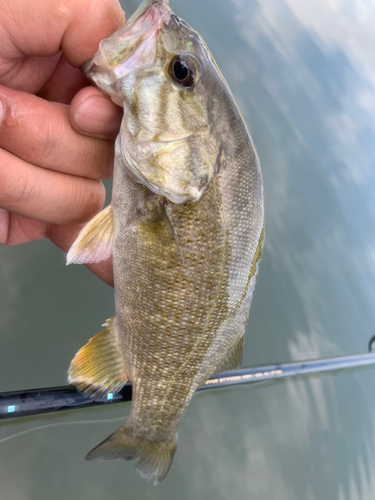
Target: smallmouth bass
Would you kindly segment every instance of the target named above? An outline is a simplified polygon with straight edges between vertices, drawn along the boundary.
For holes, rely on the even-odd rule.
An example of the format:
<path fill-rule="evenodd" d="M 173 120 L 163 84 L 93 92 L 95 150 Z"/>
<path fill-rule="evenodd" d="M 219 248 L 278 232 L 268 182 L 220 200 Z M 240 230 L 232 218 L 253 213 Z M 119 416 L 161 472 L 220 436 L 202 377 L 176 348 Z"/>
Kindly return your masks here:
<path fill-rule="evenodd" d="M 137 471 L 148 480 L 161 481 L 168 472 L 176 449 L 178 426 L 196 389 L 215 373 L 236 368 L 241 363 L 245 328 L 257 277 L 264 239 L 264 214 L 262 178 L 258 158 L 249 133 L 229 88 L 201 36 L 170 10 L 167 0 L 145 0 L 129 20 L 113 35 L 100 43 L 98 52 L 83 68 L 84 73 L 117 104 L 124 108 L 122 124 L 116 143 L 112 203 L 84 227 L 67 256 L 67 263 L 100 262 L 113 254 L 115 293 L 115 316 L 105 323 L 105 329 L 94 337 L 76 354 L 69 368 L 69 382 L 89 394 L 116 392 L 129 380 L 132 384 L 133 396 L 129 417 L 120 428 L 90 452 L 86 459 L 137 459 Z"/>

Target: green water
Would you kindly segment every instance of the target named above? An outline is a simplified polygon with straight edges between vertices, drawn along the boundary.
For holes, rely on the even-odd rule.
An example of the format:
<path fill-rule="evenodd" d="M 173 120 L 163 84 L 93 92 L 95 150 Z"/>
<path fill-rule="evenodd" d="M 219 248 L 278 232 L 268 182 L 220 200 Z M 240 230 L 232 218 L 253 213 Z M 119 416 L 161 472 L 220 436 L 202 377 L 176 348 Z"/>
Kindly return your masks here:
<path fill-rule="evenodd" d="M 211 49 L 249 124 L 263 166 L 267 224 L 265 251 L 249 320 L 243 365 L 248 365 L 362 353 L 375 328 L 375 73 L 373 61 L 375 56 L 374 5 L 362 1 L 284 0 L 171 0 L 172 8 L 200 32 Z M 85 453 L 119 426 L 119 421 L 91 425 L 67 425 L 76 421 L 108 420 L 127 415 L 130 404 L 7 421 L 0 424 L 0 440 L 19 432 L 48 424 L 62 423 L 0 443 L 0 498 L 6 500 L 117 500 L 121 499 L 226 500 L 373 500 L 375 494 L 374 399 L 375 371 L 352 372 L 196 394 L 179 429 L 179 449 L 167 479 L 156 488 L 135 474 L 133 462 L 84 462 Z M 66 384 L 66 372 L 72 356 L 113 312 L 113 291 L 80 266 L 65 267 L 63 253 L 46 241 L 0 250 L 0 391 L 62 385 Z M 137 2 L 122 2 L 128 15 L 136 8 Z"/>

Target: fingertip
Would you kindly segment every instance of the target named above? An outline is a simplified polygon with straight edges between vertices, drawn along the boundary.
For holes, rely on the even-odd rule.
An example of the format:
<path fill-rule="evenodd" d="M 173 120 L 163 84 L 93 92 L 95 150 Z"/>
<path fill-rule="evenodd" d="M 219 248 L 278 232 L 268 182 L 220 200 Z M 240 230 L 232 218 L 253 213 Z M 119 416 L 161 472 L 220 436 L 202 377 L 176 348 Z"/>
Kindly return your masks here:
<path fill-rule="evenodd" d="M 89 180 L 91 191 L 85 189 L 85 190 L 82 194 L 82 198 L 78 198 L 77 205 L 77 215 L 75 219 L 72 219 L 71 223 L 75 224 L 89 221 L 93 217 L 103 208 L 105 202 L 106 196 L 106 190 L 104 184 L 99 180 Z"/>
<path fill-rule="evenodd" d="M 57 215 L 54 221 L 51 217 L 49 222 L 53 223 L 62 224 L 70 226 L 79 224 L 86 223 L 99 213 L 104 205 L 106 197 L 106 190 L 104 185 L 100 180 L 84 179 L 79 179 L 79 185 L 75 179 L 70 184 L 70 191 L 68 186 L 65 188 L 69 202 L 64 205 Z"/>
<path fill-rule="evenodd" d="M 118 0 L 102 0 L 98 1 L 84 0 L 77 2 L 77 0 L 66 0 L 68 6 L 70 17 L 70 23 L 64 35 L 62 46 L 63 52 L 70 64 L 76 67 L 80 67 L 86 61 L 92 57 L 98 49 L 99 42 L 113 34 L 125 21 L 125 14 Z"/>
<path fill-rule="evenodd" d="M 98 276 L 101 280 L 108 284 L 109 286 L 114 287 L 113 266 L 113 261 L 111 256 L 107 261 L 95 264 L 87 264 L 88 269 Z"/>
<path fill-rule="evenodd" d="M 120 127 L 122 116 L 122 109 L 114 104 L 109 97 L 105 96 L 100 90 L 94 87 L 86 87 L 79 92 L 73 99 L 70 108 L 70 118 L 71 124 L 76 131 L 83 134 L 106 139 L 114 139 L 118 133 Z"/>

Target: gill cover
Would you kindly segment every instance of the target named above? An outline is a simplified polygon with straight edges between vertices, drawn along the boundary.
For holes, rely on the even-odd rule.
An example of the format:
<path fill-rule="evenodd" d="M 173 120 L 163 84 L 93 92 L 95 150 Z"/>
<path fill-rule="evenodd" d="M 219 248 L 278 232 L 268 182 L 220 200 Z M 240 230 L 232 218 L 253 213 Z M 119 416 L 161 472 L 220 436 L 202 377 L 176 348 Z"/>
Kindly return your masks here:
<path fill-rule="evenodd" d="M 210 90 L 203 81 L 205 73 L 207 78 L 220 78 L 211 55 L 200 37 L 193 29 L 171 11 L 167 0 L 145 0 L 129 20 L 113 35 L 100 43 L 98 53 L 82 68 L 86 76 L 111 97 L 114 102 L 124 108 L 124 115 L 116 146 L 116 160 L 126 168 L 135 181 L 143 184 L 155 193 L 165 196 L 174 203 L 181 203 L 188 200 L 197 201 L 218 172 L 223 161 L 221 141 L 214 133 L 210 110 L 215 104 L 209 104 Z"/>

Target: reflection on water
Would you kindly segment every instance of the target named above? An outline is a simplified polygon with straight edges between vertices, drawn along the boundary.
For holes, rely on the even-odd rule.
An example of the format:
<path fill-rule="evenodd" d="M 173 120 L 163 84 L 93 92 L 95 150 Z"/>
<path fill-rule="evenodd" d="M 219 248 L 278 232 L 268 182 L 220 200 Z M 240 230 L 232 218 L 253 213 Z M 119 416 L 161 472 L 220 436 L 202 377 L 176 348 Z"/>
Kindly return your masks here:
<path fill-rule="evenodd" d="M 249 323 L 243 365 L 359 353 L 364 352 L 375 323 L 375 231 L 375 118 L 375 5 L 361 0 L 215 0 L 171 0 L 172 8 L 203 34 L 237 99 L 252 132 L 263 167 L 267 223 L 265 252 Z M 42 431 L 0 444 L 0 481 L 8 499 L 120 499 L 125 497 L 191 499 L 338 500 L 372 500 L 374 496 L 374 373 L 370 370 L 200 394 L 194 399 L 181 426 L 178 455 L 166 481 L 155 488 L 143 482 L 128 463 L 83 462 L 85 453 L 117 427 Z M 61 253 L 43 242 L 18 249 L 0 249 L 1 302 L 0 383 L 2 390 L 63 384 L 72 354 L 92 336 L 113 308 L 111 291 L 82 269 L 65 269 Z M 0 438 L 40 424 L 41 419 L 33 418 L 0 426 Z M 94 410 L 96 418 L 106 418 L 128 412 L 128 404 L 115 410 Z M 77 418 L 74 412 L 42 420 L 58 422 Z M 131 13 L 138 2 L 123 2 L 126 12 Z M 94 419 L 93 411 L 85 410 L 80 416 Z"/>

